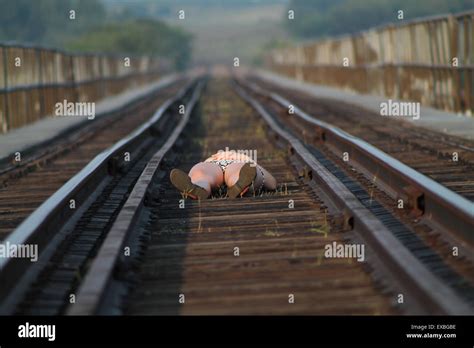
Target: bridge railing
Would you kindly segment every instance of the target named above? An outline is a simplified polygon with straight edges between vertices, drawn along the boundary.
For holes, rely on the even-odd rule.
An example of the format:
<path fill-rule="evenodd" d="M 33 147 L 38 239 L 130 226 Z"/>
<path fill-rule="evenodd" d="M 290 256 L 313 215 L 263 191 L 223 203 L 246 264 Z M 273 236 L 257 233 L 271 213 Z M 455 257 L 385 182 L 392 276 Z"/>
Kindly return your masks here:
<path fill-rule="evenodd" d="M 327 85 L 366 94 L 373 94 L 392 98 L 418 101 L 425 105 L 449 111 L 460 112 L 472 115 L 474 108 L 474 11 L 457 14 L 425 18 L 404 22 L 404 24 L 383 26 L 352 35 L 302 44 L 273 51 L 266 58 L 267 66 L 277 72 L 298 79 L 318 84 Z"/>
<path fill-rule="evenodd" d="M 98 54 L 74 54 L 59 50 L 33 46 L 20 45 L 15 43 L 0 44 L 0 133 L 4 133 L 12 129 L 17 128 L 45 117 L 54 114 L 55 104 L 64 100 L 68 102 L 90 101 L 96 101 L 107 96 L 119 93 L 125 89 L 157 79 L 165 69 L 166 63 L 155 58 Z"/>

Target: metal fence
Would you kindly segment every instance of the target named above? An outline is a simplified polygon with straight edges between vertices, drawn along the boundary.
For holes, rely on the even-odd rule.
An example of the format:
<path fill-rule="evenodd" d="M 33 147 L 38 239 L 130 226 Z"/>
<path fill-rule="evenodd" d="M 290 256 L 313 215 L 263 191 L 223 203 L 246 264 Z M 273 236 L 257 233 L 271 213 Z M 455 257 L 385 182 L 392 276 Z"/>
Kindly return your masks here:
<path fill-rule="evenodd" d="M 380 95 L 390 98 L 418 101 L 425 105 L 450 111 L 461 112 L 472 115 L 474 108 L 474 11 L 453 15 L 439 16 L 404 22 L 404 24 L 379 27 L 353 35 L 285 48 L 271 52 L 266 58 L 266 63 L 269 68 L 279 73 L 305 81 L 346 89 L 360 93 Z"/>
<path fill-rule="evenodd" d="M 0 133 L 4 133 L 10 130 L 27 124 L 53 114 L 55 104 L 64 100 L 70 102 L 95 101 L 110 95 L 116 94 L 127 88 L 142 84 L 158 78 L 167 65 L 163 61 L 148 57 L 140 57 L 116 56 L 100 54 L 74 54 L 58 50 L 32 46 L 19 45 L 14 44 L 0 44 Z"/>

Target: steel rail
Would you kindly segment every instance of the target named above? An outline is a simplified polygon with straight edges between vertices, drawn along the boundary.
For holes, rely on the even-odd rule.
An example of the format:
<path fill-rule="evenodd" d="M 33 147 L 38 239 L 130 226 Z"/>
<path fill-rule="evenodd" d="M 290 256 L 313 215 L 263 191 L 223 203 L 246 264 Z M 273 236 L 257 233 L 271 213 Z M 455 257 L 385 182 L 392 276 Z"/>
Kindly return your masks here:
<path fill-rule="evenodd" d="M 235 88 L 238 94 L 252 106 L 262 117 L 274 132 L 288 143 L 291 151 L 301 159 L 312 171 L 312 178 L 318 182 L 321 188 L 341 211 L 349 212 L 348 219 L 352 219 L 352 224 L 357 232 L 363 237 L 391 271 L 393 275 L 400 283 L 405 288 L 418 300 L 419 305 L 430 313 L 441 314 L 472 314 L 472 310 L 455 292 L 432 273 L 366 208 L 360 202 L 342 183 L 319 162 L 298 139 L 285 130 L 281 128 L 259 102 L 252 98 L 243 88 L 236 84 Z"/>
<path fill-rule="evenodd" d="M 345 152 L 349 153 L 350 162 L 363 171 L 368 171 L 371 177 L 375 177 L 395 194 L 395 198 L 402 198 L 405 204 L 409 203 L 416 212 L 422 214 L 429 220 L 439 225 L 445 230 L 450 232 L 472 245 L 474 244 L 474 204 L 465 198 L 401 162 L 363 140 L 352 135 L 335 126 L 320 120 L 308 114 L 299 108 L 290 101 L 275 93 L 266 91 L 254 84 L 238 81 L 241 85 L 245 86 L 254 92 L 272 100 L 287 110 L 290 105 L 294 105 L 294 115 L 316 127 L 316 132 L 321 133 L 321 141 L 334 149 L 341 155 Z"/>
<path fill-rule="evenodd" d="M 109 281 L 112 277 L 114 269 L 121 256 L 125 243 L 133 228 L 134 224 L 137 220 L 149 186 L 161 162 L 164 157 L 172 147 L 187 124 L 200 96 L 204 82 L 200 82 L 186 108 L 185 113 L 177 126 L 163 145 L 152 157 L 143 171 L 114 222 L 110 230 L 79 289 L 75 303 L 70 305 L 68 312 L 69 315 L 89 315 L 96 314 L 99 309 L 102 298 L 106 291 Z"/>
<path fill-rule="evenodd" d="M 73 215 L 95 190 L 101 179 L 109 175 L 111 164 L 117 161 L 117 156 L 122 157 L 123 152 L 132 150 L 146 135 L 156 133 L 155 126 L 169 110 L 172 105 L 179 101 L 196 84 L 196 79 L 194 78 L 174 96 L 163 103 L 148 121 L 108 149 L 100 153 L 87 165 L 44 202 L 1 243 L 7 245 L 37 245 L 39 251 L 50 247 L 49 242 L 56 236 L 58 227 Z M 17 280 L 31 265 L 31 260 L 23 258 L 0 258 L 0 299 L 4 299 L 4 303 L 8 302 L 9 291 L 14 287 Z M 69 201 L 73 197 L 76 201 L 76 210 L 69 209 Z"/>

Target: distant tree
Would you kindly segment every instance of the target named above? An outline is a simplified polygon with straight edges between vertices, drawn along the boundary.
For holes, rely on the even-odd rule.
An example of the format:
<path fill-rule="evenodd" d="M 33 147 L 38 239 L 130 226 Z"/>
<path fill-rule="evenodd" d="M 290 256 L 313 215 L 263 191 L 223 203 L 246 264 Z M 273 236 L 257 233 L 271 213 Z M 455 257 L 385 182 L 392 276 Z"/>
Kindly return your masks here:
<path fill-rule="evenodd" d="M 7 41 L 15 41 L 39 43 L 54 46 L 62 44 L 66 37 L 83 33 L 91 27 L 101 23 L 105 17 L 105 11 L 100 0 L 0 0 L 0 40 Z M 69 17 L 69 11 L 74 10 L 76 14 L 76 18 L 72 21 Z"/>
<path fill-rule="evenodd" d="M 143 55 L 152 55 L 166 57 L 173 61 L 176 68 L 180 70 L 185 68 L 188 64 L 191 58 L 192 42 L 192 36 L 181 29 L 169 26 L 163 22 L 149 19 L 143 19 L 117 23 L 111 23 L 97 27 L 67 45 L 68 49 L 83 51 L 98 51 L 116 53 L 120 53 L 124 52 L 132 54 Z"/>
<path fill-rule="evenodd" d="M 153 55 L 166 57 L 173 61 L 176 68 L 184 69 L 191 59 L 192 39 L 191 35 L 180 29 L 172 27 L 163 22 L 145 18 L 146 7 L 134 12 L 134 7 L 130 5 L 123 7 L 124 11 L 115 16 L 109 14 L 108 19 L 102 2 L 98 0 L 0 0 L 0 40 L 34 43 L 80 51 L 90 51 L 133 54 L 140 55 Z M 167 6 L 157 6 L 157 10 L 167 12 Z M 70 19 L 70 10 L 75 10 L 75 19 Z M 152 5 L 157 2 L 143 2 Z M 129 20 L 138 17 L 142 19 Z"/>
<path fill-rule="evenodd" d="M 353 33 L 375 26 L 398 21 L 397 16 L 398 10 L 404 10 L 404 19 L 409 19 L 424 16 L 458 12 L 474 8 L 474 2 L 469 0 L 357 0 L 290 0 L 288 8 L 295 11 L 295 19 L 291 21 L 284 21 L 289 32 L 298 37 L 307 38 Z"/>

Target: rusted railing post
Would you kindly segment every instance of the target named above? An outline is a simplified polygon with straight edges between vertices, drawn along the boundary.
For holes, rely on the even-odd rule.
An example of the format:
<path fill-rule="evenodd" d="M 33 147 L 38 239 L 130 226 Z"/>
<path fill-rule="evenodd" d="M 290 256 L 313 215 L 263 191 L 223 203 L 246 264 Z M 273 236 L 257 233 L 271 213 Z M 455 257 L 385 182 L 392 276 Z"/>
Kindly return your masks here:
<path fill-rule="evenodd" d="M 7 51 L 6 47 L 2 45 L 3 67 L 2 66 L 4 78 L 3 85 L 3 91 L 2 91 L 4 102 L 4 118 L 6 125 L 5 127 L 1 127 L 3 128 L 5 132 L 9 130 L 11 122 L 10 117 L 9 106 L 8 93 L 8 82 L 7 55 Z"/>

